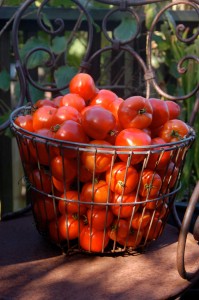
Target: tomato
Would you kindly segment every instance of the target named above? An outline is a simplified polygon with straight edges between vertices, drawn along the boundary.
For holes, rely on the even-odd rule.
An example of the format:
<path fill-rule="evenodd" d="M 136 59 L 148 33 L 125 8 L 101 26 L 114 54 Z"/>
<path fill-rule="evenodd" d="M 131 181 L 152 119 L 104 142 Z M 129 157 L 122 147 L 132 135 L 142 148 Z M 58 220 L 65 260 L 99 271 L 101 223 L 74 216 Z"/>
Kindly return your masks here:
<path fill-rule="evenodd" d="M 33 114 L 33 128 L 35 131 L 40 129 L 42 128 L 46 128 L 50 129 L 52 127 L 53 123 L 53 119 L 55 114 L 57 110 L 57 108 L 47 105 L 46 105 L 39 107 Z"/>
<path fill-rule="evenodd" d="M 146 211 L 138 211 L 133 215 L 133 219 L 132 220 L 131 225 L 133 229 L 137 230 L 145 228 L 150 221 L 151 219 L 151 213 L 149 211 L 145 210 Z"/>
<path fill-rule="evenodd" d="M 89 202 L 90 203 L 86 206 L 90 208 L 92 204 L 97 204 L 99 205 L 94 205 L 94 208 L 97 209 L 103 209 L 106 207 L 106 203 L 108 203 L 110 202 L 112 197 L 112 193 L 109 191 L 109 187 L 105 180 L 96 180 L 94 183 L 92 182 L 85 183 L 82 187 L 81 196 L 81 201 L 85 202 Z"/>
<path fill-rule="evenodd" d="M 116 138 L 119 133 L 122 129 L 119 123 L 120 122 L 116 122 L 116 124 L 114 128 L 109 132 L 108 133 L 108 134 L 105 139 L 106 141 L 113 145 L 115 145 Z"/>
<path fill-rule="evenodd" d="M 156 128 L 162 125 L 169 120 L 169 112 L 168 107 L 165 101 L 163 100 L 158 99 L 154 98 L 150 98 L 149 100 L 153 110 L 152 121 L 150 125 L 151 128 Z"/>
<path fill-rule="evenodd" d="M 127 128 L 133 128 L 142 129 L 146 128 L 151 124 L 152 120 L 152 116 L 153 110 L 151 105 L 148 99 L 145 98 L 140 96 L 133 96 L 128 98 L 119 106 L 118 115 L 119 121 L 121 125 L 124 129 Z"/>
<path fill-rule="evenodd" d="M 179 171 L 178 166 L 177 168 L 173 162 L 170 162 L 168 166 L 164 169 L 158 171 L 158 173 L 162 179 L 162 183 L 161 192 L 164 193 L 168 192 L 169 190 L 170 189 L 174 187 L 178 177 Z"/>
<path fill-rule="evenodd" d="M 160 137 L 166 141 L 167 143 L 170 142 L 174 142 L 179 141 L 186 137 L 189 132 L 189 128 L 188 125 L 184 122 L 180 120 L 176 119 L 171 119 L 173 120 L 170 120 L 165 123 L 164 124 L 159 133 L 159 137 Z"/>
<path fill-rule="evenodd" d="M 109 237 L 107 231 L 105 234 L 104 231 L 97 230 L 94 228 L 90 228 L 90 226 L 89 225 L 85 225 L 80 234 L 80 245 L 82 249 L 91 252 L 104 252 L 104 250 L 107 246 L 109 242 Z"/>
<path fill-rule="evenodd" d="M 78 73 L 72 78 L 69 84 L 69 89 L 70 93 L 78 94 L 79 95 L 86 101 L 91 99 L 95 96 L 97 91 L 96 88 L 93 78 L 88 74 L 84 73 Z"/>
<path fill-rule="evenodd" d="M 70 214 L 74 214 L 75 213 L 79 215 L 81 215 L 85 214 L 87 210 L 86 206 L 80 203 L 79 195 L 78 191 L 74 190 L 69 190 L 65 192 L 67 193 L 62 194 L 60 198 L 64 199 L 63 200 L 59 200 L 58 204 L 58 208 L 61 214 L 66 214 L 66 213 Z"/>
<path fill-rule="evenodd" d="M 42 100 L 37 100 L 37 101 L 33 106 L 34 109 L 37 108 L 44 106 L 51 106 L 56 108 L 58 107 L 54 101 L 47 99 L 40 99 Z"/>
<path fill-rule="evenodd" d="M 71 182 L 66 182 L 66 179 L 65 181 L 63 180 L 58 180 L 53 176 L 52 175 L 52 180 L 54 188 L 55 188 L 54 193 L 55 195 L 58 192 L 62 194 L 63 193 L 66 191 L 70 190 L 70 186 Z M 61 196 L 60 194 L 59 196 Z"/>
<path fill-rule="evenodd" d="M 121 103 L 125 102 L 124 101 L 122 98 L 118 98 L 116 99 L 110 103 L 109 104 L 107 107 L 108 110 L 111 111 L 114 116 L 116 120 L 116 122 L 120 123 L 119 122 L 118 111 Z"/>
<path fill-rule="evenodd" d="M 173 101 L 167 100 L 165 101 L 168 107 L 169 113 L 169 117 L 170 121 L 172 119 L 177 119 L 179 117 L 181 110 L 180 105 L 177 103 Z"/>
<path fill-rule="evenodd" d="M 108 109 L 108 106 L 113 102 L 118 99 L 118 96 L 113 92 L 109 90 L 105 89 L 102 89 L 98 91 L 98 92 L 95 96 L 90 102 L 90 104 L 91 106 L 98 105 L 106 109 Z"/>
<path fill-rule="evenodd" d="M 86 104 L 85 100 L 79 95 L 77 94 L 71 93 L 67 93 L 69 94 L 64 95 L 60 101 L 60 106 L 69 106 L 74 108 L 80 112 L 85 108 Z"/>
<path fill-rule="evenodd" d="M 77 164 L 75 160 L 74 159 L 70 159 L 64 158 L 61 156 L 55 156 L 51 161 L 50 165 L 52 174 L 57 180 L 67 182 L 65 183 L 70 183 L 73 181 L 77 174 Z"/>
<path fill-rule="evenodd" d="M 152 170 L 148 169 L 146 169 L 139 173 L 141 174 L 139 175 L 141 178 L 139 189 L 139 195 L 143 197 L 153 197 L 158 196 L 159 193 L 161 188 L 162 182 L 160 175 Z"/>
<path fill-rule="evenodd" d="M 118 150 L 117 154 L 122 161 L 127 162 L 127 161 L 131 154 L 131 150 L 133 153 L 131 159 L 131 164 L 136 164 L 140 162 L 144 159 L 146 155 L 144 154 L 136 153 L 136 152 L 145 150 L 143 149 L 139 150 L 135 148 L 138 146 L 147 146 L 151 144 L 151 137 L 146 133 L 143 130 L 135 128 L 128 128 L 123 130 L 117 135 L 115 143 L 116 146 L 127 146 L 132 148 L 133 149 L 129 150 L 129 154 L 123 154 L 120 152 L 125 150 L 124 149 Z"/>
<path fill-rule="evenodd" d="M 121 196 L 123 195 L 117 194 L 115 193 L 111 202 L 117 205 L 110 206 L 114 215 L 118 216 L 121 218 L 129 218 L 134 212 L 138 210 L 139 206 L 139 205 L 135 203 L 139 201 L 139 196 L 138 198 L 135 192 L 133 192 L 126 195 Z M 127 205 L 128 204 L 130 205 Z"/>
<path fill-rule="evenodd" d="M 52 126 L 54 126 L 58 124 L 62 124 L 64 121 L 68 120 L 72 120 L 78 123 L 81 123 L 81 115 L 79 111 L 75 108 L 71 106 L 62 106 L 58 108 L 55 114 L 53 119 Z"/>
<path fill-rule="evenodd" d="M 107 184 L 110 184 L 110 189 L 114 192 L 118 194 L 127 194 L 133 191 L 136 187 L 139 179 L 137 170 L 132 166 L 127 167 L 127 166 L 125 162 L 116 162 L 113 166 L 113 167 L 106 171 L 106 180 Z"/>
<path fill-rule="evenodd" d="M 156 168 L 158 170 L 164 168 L 167 166 L 171 158 L 171 151 L 168 151 L 168 147 L 164 146 L 166 143 L 164 140 L 158 137 L 151 139 L 151 145 L 161 145 L 163 146 L 158 147 L 154 147 L 152 150 L 148 160 L 147 163 L 146 167 L 150 169 L 154 169 Z M 162 151 L 159 151 L 160 150 Z"/>
<path fill-rule="evenodd" d="M 106 147 L 108 146 L 112 146 L 111 144 L 103 140 L 94 140 L 89 143 L 91 145 L 96 145 L 96 147 L 87 147 L 88 151 L 82 151 L 81 160 L 84 166 L 91 172 L 95 171 L 96 173 L 100 173 L 104 172 L 110 168 L 111 164 L 114 159 L 114 154 L 108 153 L 111 149 Z M 106 148 L 103 148 L 99 146 L 105 146 Z M 105 152 L 100 152 L 100 151 L 104 151 Z"/>
<path fill-rule="evenodd" d="M 93 176 L 92 172 L 89 171 L 84 164 L 81 163 L 79 167 L 79 172 L 78 177 L 80 182 L 85 182 L 83 183 L 91 181 Z"/>
<path fill-rule="evenodd" d="M 31 171 L 33 172 L 30 172 L 29 177 L 30 182 L 37 190 L 42 191 L 45 193 L 49 194 L 50 193 L 52 188 L 51 185 L 51 177 L 48 171 L 47 171 L 43 168 L 38 169 L 38 168 L 35 169 Z"/>
<path fill-rule="evenodd" d="M 127 238 L 119 239 L 117 240 L 119 244 L 120 244 L 126 247 L 131 247 L 132 249 L 136 249 L 141 243 L 141 241 L 143 236 L 143 232 L 142 230 L 136 231 L 138 230 L 130 230 L 130 231 Z"/>
<path fill-rule="evenodd" d="M 155 217 L 159 219 L 163 219 L 167 214 L 169 210 L 167 203 L 162 203 L 162 205 L 160 205 L 157 209 L 156 211 L 155 209 Z"/>
<path fill-rule="evenodd" d="M 22 162 L 23 162 L 23 164 L 25 163 L 29 165 L 35 165 L 37 162 L 36 158 L 35 160 L 35 155 L 33 158 L 33 154 L 32 156 L 30 149 L 30 145 L 32 142 L 32 140 L 30 139 L 28 139 L 24 137 L 22 137 L 21 139 L 20 137 L 19 144 L 19 150 Z"/>
<path fill-rule="evenodd" d="M 37 194 L 37 198 L 33 199 L 33 206 L 32 206 L 34 214 L 35 215 L 38 222 L 41 223 L 45 223 L 54 219 L 57 217 L 57 213 L 56 204 L 55 204 L 53 199 L 38 193 Z"/>
<path fill-rule="evenodd" d="M 158 217 L 156 217 L 152 219 L 151 222 L 148 223 L 143 232 L 143 237 L 150 241 L 150 240 L 154 240 L 158 238 L 158 237 L 161 233 L 163 228 L 163 224 L 162 220 L 157 218 Z"/>
<path fill-rule="evenodd" d="M 96 105 L 94 106 L 87 106 L 82 112 L 82 126 L 84 130 L 89 137 L 93 139 L 101 139 L 101 140 L 105 139 L 110 131 L 113 130 L 116 124 L 116 120 L 112 113 L 106 109 L 100 106 Z"/>
<path fill-rule="evenodd" d="M 111 226 L 110 230 L 108 232 L 110 239 L 114 240 L 112 241 L 117 241 L 124 240 L 128 237 L 130 230 L 130 225 L 129 220 L 123 219 L 117 219 L 116 221 L 115 219 Z"/>
<path fill-rule="evenodd" d="M 87 210 L 87 217 L 88 223 L 91 228 L 95 228 L 97 230 L 104 230 L 104 228 L 108 228 L 111 224 L 113 221 L 114 216 L 113 215 L 112 211 L 109 209 L 103 209 L 101 210 L 93 208 L 95 209 L 93 209 L 91 208 Z"/>
<path fill-rule="evenodd" d="M 15 124 L 24 129 L 31 132 L 33 131 L 33 120 L 32 115 L 26 114 L 28 115 L 21 115 L 17 117 L 16 118 L 14 121 Z"/>
<path fill-rule="evenodd" d="M 141 201 L 145 202 L 143 204 L 143 208 L 144 206 L 147 210 L 151 210 L 153 211 L 157 209 L 158 207 L 162 205 L 163 201 L 162 199 L 155 200 L 155 197 L 151 196 L 147 197 L 147 196 L 143 197 L 140 197 L 140 201 Z"/>
<path fill-rule="evenodd" d="M 60 106 L 60 102 L 63 96 L 59 95 L 61 96 L 58 96 L 52 99 L 52 101 L 58 108 Z"/>

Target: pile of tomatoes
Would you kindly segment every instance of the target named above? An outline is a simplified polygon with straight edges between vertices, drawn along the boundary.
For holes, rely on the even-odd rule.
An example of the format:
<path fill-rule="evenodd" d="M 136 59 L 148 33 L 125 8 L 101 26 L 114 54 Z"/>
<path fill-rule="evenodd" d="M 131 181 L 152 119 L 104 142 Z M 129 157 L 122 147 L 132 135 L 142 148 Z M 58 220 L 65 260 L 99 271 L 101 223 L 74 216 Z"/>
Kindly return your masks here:
<path fill-rule="evenodd" d="M 48 235 L 53 242 L 62 245 L 77 241 L 80 248 L 86 251 L 97 252 L 104 252 L 111 244 L 113 248 L 120 247 L 130 247 L 134 249 L 158 237 L 161 232 L 169 211 L 169 200 L 168 193 L 174 188 L 179 172 L 180 165 L 183 159 L 184 151 L 179 151 L 178 147 L 173 149 L 172 144 L 185 138 L 189 132 L 189 127 L 182 121 L 178 119 L 180 114 L 180 107 L 175 101 L 165 101 L 154 98 L 147 99 L 141 96 L 132 96 L 124 101 L 110 90 L 97 88 L 92 77 L 85 73 L 79 73 L 70 80 L 69 93 L 63 96 L 59 96 L 51 100 L 47 99 L 38 100 L 28 113 L 16 117 L 14 121 L 19 131 L 23 132 L 19 144 L 20 152 L 27 177 L 32 186 L 32 206 L 38 229 Z"/>

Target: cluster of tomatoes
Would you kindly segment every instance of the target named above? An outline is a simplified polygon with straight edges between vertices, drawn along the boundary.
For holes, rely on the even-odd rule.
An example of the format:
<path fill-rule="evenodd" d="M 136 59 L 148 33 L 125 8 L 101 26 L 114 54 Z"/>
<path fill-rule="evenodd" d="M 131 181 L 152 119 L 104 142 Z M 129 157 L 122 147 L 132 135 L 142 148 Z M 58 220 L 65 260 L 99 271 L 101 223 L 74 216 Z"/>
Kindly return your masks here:
<path fill-rule="evenodd" d="M 27 176 L 30 182 L 37 191 L 32 191 L 33 205 L 33 210 L 40 231 L 46 231 L 52 240 L 59 244 L 69 242 L 78 239 L 80 247 L 86 251 L 101 252 L 108 246 L 110 241 L 121 246 L 136 248 L 144 241 L 149 241 L 157 238 L 161 231 L 169 210 L 167 193 L 174 187 L 179 171 L 179 165 L 182 159 L 182 155 L 170 149 L 169 143 L 178 141 L 186 137 L 189 132 L 189 127 L 182 121 L 178 119 L 180 112 L 180 106 L 173 101 L 165 101 L 154 98 L 149 99 L 139 96 L 132 96 L 124 101 L 113 92 L 106 89 L 98 90 L 90 74 L 80 73 L 72 78 L 69 87 L 69 93 L 63 96 L 59 96 L 51 100 L 43 99 L 36 102 L 30 113 L 16 117 L 15 124 L 26 131 L 20 144 L 20 151 Z"/>

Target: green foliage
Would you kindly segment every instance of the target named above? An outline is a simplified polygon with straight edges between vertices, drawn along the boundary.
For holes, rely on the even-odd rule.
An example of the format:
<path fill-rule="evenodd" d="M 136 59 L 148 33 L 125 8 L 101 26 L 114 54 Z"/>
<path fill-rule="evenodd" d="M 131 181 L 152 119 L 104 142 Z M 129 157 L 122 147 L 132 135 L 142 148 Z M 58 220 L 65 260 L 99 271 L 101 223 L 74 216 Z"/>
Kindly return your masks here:
<path fill-rule="evenodd" d="M 115 28 L 114 33 L 115 38 L 122 41 L 126 41 L 130 39 L 134 36 L 135 33 L 137 28 L 137 24 L 136 20 L 129 16 L 125 16 L 127 17 L 123 17 L 121 22 L 120 25 Z"/>
<path fill-rule="evenodd" d="M 77 72 L 77 69 L 74 67 L 64 66 L 62 66 L 56 70 L 54 74 L 55 78 L 55 80 L 57 87 L 61 87 L 65 85 L 67 84 L 65 83 L 69 83 L 69 82 L 72 78 Z M 62 94 L 66 94 L 68 91 L 67 89 L 62 91 Z"/>
<path fill-rule="evenodd" d="M 10 76 L 8 72 L 4 69 L 0 72 L 0 89 L 4 91 L 8 91 L 10 87 Z"/>

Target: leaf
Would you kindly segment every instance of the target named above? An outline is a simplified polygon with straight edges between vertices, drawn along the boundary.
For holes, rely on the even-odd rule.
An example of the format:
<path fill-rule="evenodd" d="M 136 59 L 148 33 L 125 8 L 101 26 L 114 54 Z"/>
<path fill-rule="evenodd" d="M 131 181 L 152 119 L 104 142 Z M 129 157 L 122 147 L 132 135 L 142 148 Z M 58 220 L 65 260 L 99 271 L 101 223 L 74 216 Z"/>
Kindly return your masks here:
<path fill-rule="evenodd" d="M 65 36 L 60 36 L 62 37 L 55 37 L 52 41 L 52 49 L 55 54 L 60 54 L 66 51 L 67 47 L 67 41 Z"/>
<path fill-rule="evenodd" d="M 135 33 L 137 28 L 137 23 L 135 19 L 127 17 L 124 17 L 118 27 L 115 28 L 114 33 L 115 38 L 120 39 L 118 40 L 125 41 L 131 39 Z"/>
<path fill-rule="evenodd" d="M 155 16 L 156 16 L 157 12 L 157 8 L 155 4 L 151 4 L 149 5 L 145 5 L 145 24 L 147 29 L 149 29 L 150 28 Z"/>
<path fill-rule="evenodd" d="M 8 72 L 4 69 L 0 72 L 0 89 L 4 91 L 8 91 L 10 88 L 10 76 Z"/>
<path fill-rule="evenodd" d="M 78 71 L 78 69 L 74 67 L 66 66 L 61 66 L 61 67 L 57 69 L 54 73 L 54 76 L 56 84 L 58 88 L 61 88 L 66 85 L 69 84 L 70 81 Z M 63 94 L 64 94 L 69 91 L 67 90 L 63 90 L 62 93 Z"/>

